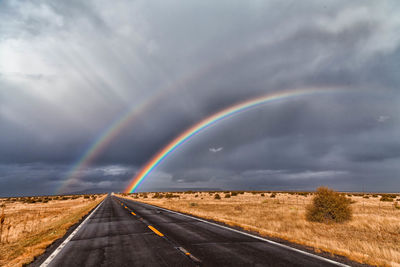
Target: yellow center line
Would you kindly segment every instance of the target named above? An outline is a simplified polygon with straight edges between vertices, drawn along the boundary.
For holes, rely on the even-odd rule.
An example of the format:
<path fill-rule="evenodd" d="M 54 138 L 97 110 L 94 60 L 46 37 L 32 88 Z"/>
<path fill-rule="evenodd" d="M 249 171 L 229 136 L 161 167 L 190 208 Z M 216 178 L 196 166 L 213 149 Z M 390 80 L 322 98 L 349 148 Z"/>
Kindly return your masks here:
<path fill-rule="evenodd" d="M 148 228 L 150 228 L 153 232 L 162 237 L 163 236 L 165 236 L 155 228 L 153 226 L 149 225 Z"/>
<path fill-rule="evenodd" d="M 137 215 L 133 212 L 131 212 L 131 214 L 136 216 Z"/>

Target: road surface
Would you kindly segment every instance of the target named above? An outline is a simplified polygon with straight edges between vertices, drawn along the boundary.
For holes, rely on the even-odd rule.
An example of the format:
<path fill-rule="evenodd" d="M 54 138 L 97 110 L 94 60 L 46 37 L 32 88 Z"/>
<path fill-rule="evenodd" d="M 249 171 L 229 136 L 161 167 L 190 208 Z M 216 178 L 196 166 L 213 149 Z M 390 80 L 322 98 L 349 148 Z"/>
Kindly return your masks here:
<path fill-rule="evenodd" d="M 175 266 L 315 266 L 346 266 L 329 260 L 325 260 L 311 254 L 303 253 L 287 247 L 267 242 L 231 229 L 177 213 L 171 212 L 149 205 L 113 196 L 108 196 L 70 236 L 55 250 L 48 252 L 31 265 L 36 266 Z"/>

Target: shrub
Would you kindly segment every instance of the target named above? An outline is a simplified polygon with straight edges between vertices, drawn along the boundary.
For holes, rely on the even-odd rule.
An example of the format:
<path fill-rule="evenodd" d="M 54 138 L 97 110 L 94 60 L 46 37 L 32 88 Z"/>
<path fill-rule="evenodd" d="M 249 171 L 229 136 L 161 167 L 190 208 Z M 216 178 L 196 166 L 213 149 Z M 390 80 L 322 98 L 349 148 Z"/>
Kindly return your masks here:
<path fill-rule="evenodd" d="M 386 195 L 383 195 L 380 200 L 381 201 L 389 202 L 393 202 L 393 198 L 390 197 Z"/>
<path fill-rule="evenodd" d="M 345 197 L 334 191 L 326 187 L 319 187 L 313 199 L 313 203 L 307 206 L 306 212 L 306 216 L 307 220 L 317 222 L 326 222 L 324 223 L 335 222 L 340 223 L 351 219 L 352 213 L 349 200 Z"/>
<path fill-rule="evenodd" d="M 264 197 L 266 195 L 263 193 L 261 193 L 261 196 Z"/>
<path fill-rule="evenodd" d="M 224 197 L 226 198 L 230 198 L 231 196 L 229 193 L 227 195 L 226 193 Z"/>
<path fill-rule="evenodd" d="M 179 198 L 179 195 L 175 195 L 172 193 L 168 193 L 164 196 L 168 199 L 175 198 Z"/>
<path fill-rule="evenodd" d="M 153 196 L 152 198 L 156 198 L 160 199 L 164 197 L 165 196 L 161 193 L 156 192 Z"/>
<path fill-rule="evenodd" d="M 198 206 L 198 204 L 193 202 L 189 204 L 191 205 L 189 206 L 193 207 Z"/>
<path fill-rule="evenodd" d="M 273 192 L 270 196 L 270 198 L 275 198 L 276 196 L 275 192 L 274 194 Z"/>
<path fill-rule="evenodd" d="M 214 199 L 216 199 L 220 200 L 221 198 L 219 194 L 215 194 L 214 197 Z"/>
<path fill-rule="evenodd" d="M 239 194 L 236 192 L 231 192 L 231 196 L 237 196 Z"/>

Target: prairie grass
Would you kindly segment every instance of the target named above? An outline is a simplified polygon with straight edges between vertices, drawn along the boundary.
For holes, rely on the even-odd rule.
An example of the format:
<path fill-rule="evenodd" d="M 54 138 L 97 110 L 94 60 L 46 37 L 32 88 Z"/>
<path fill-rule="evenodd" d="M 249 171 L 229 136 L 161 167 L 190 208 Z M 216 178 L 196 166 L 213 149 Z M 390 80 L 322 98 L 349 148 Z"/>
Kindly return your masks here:
<path fill-rule="evenodd" d="M 306 221 L 306 206 L 311 202 L 313 195 L 305 193 L 257 192 L 233 193 L 230 198 L 221 197 L 215 198 L 216 194 L 223 196 L 229 192 L 195 192 L 193 193 L 173 193 L 179 197 L 171 198 L 159 197 L 163 194 L 159 192 L 157 198 L 151 198 L 155 193 L 147 193 L 148 199 L 135 194 L 125 197 L 129 198 L 138 197 L 136 200 L 173 210 L 225 223 L 234 226 L 238 226 L 246 230 L 257 232 L 261 235 L 280 238 L 292 242 L 312 247 L 318 252 L 323 251 L 338 255 L 341 255 L 358 262 L 382 266 L 400 266 L 400 210 L 396 208 L 393 202 L 380 202 L 382 195 L 373 197 L 365 198 L 363 194 L 350 194 L 346 197 L 351 198 L 353 215 L 352 220 L 344 223 L 333 223 L 329 224 Z"/>
<path fill-rule="evenodd" d="M 86 214 L 96 206 L 105 196 L 102 196 L 97 198 L 93 197 L 88 198 L 73 196 L 65 197 L 48 197 L 16 198 L 0 199 L 0 204 L 1 210 L 0 217 L 3 218 L 0 235 L 0 266 L 22 266 L 34 260 L 35 257 L 43 253 L 48 246 L 57 239 L 63 237 L 68 228 L 77 222 Z"/>

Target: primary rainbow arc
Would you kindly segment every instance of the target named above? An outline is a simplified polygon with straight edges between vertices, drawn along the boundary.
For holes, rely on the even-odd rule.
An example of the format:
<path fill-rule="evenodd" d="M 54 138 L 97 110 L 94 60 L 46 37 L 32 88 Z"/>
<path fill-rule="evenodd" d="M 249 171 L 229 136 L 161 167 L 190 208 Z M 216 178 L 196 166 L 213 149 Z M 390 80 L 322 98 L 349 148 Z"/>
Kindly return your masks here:
<path fill-rule="evenodd" d="M 280 100 L 292 97 L 321 92 L 326 92 L 326 89 L 304 89 L 300 90 L 282 91 L 241 102 L 218 112 L 202 120 L 186 130 L 169 143 L 149 160 L 133 178 L 131 182 L 125 190 L 126 193 L 132 193 L 138 188 L 141 183 L 166 157 L 189 139 L 198 133 L 219 121 L 243 111 L 268 103 L 268 102 Z"/>

